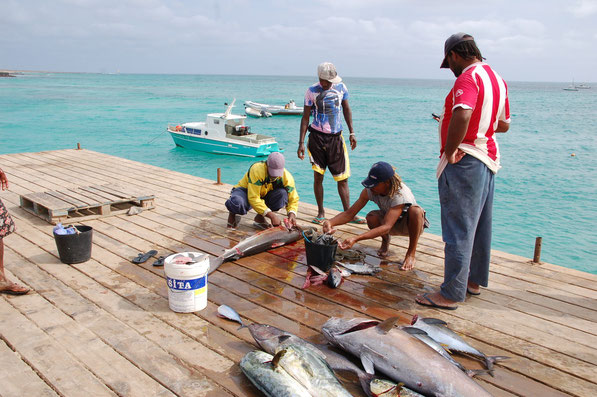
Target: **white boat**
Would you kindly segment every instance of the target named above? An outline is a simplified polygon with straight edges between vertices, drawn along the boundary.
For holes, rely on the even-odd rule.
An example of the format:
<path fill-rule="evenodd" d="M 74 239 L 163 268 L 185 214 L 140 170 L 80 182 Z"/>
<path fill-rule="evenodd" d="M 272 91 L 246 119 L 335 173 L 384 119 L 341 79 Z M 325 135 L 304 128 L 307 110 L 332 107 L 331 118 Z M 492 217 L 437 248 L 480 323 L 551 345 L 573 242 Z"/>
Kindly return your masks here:
<path fill-rule="evenodd" d="M 265 111 L 270 113 L 273 115 L 303 115 L 303 107 L 297 107 L 293 99 L 288 102 L 288 103 L 283 106 L 277 105 L 272 105 L 249 101 L 244 101 L 245 108 L 251 108 L 260 111 Z"/>
<path fill-rule="evenodd" d="M 575 85 L 575 88 L 580 89 L 591 89 L 591 86 L 589 86 L 585 84 L 581 83 L 582 84 Z"/>
<path fill-rule="evenodd" d="M 231 110 L 234 105 L 234 100 L 227 108 L 225 113 L 218 113 L 208 114 L 205 122 L 189 122 L 173 126 L 169 124 L 167 129 L 177 146 L 204 152 L 252 157 L 266 156 L 273 152 L 283 152 L 274 138 L 266 135 L 252 133 L 249 126 L 245 125 L 246 116 L 231 114 Z"/>
<path fill-rule="evenodd" d="M 578 91 L 578 88 L 573 84 L 565 88 L 563 88 L 563 90 L 570 91 Z"/>
<path fill-rule="evenodd" d="M 265 117 L 271 117 L 272 115 L 271 113 L 264 110 L 259 110 L 249 107 L 245 107 L 245 112 L 247 116 L 256 117 L 256 118 Z"/>

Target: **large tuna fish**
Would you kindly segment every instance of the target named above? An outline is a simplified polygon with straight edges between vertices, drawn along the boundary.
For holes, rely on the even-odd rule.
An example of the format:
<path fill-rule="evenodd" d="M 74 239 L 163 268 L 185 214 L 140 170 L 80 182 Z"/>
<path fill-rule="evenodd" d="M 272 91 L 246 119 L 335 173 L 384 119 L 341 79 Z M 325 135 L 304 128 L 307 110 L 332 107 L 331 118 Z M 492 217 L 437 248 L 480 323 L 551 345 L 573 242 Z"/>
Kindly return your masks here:
<path fill-rule="evenodd" d="M 344 388 L 336 377 L 321 353 L 312 348 L 302 344 L 290 344 L 279 346 L 272 361 L 274 367 L 281 367 L 311 393 L 312 396 L 323 397 L 352 397 L 352 395 Z"/>
<path fill-rule="evenodd" d="M 311 397 L 310 393 L 281 367 L 274 367 L 272 364 L 273 356 L 265 352 L 259 351 L 253 351 L 246 354 L 242 359 L 240 363 L 240 367 L 242 371 L 253 384 L 268 397 Z"/>
<path fill-rule="evenodd" d="M 444 345 L 452 351 L 464 353 L 474 356 L 484 361 L 487 369 L 492 372 L 493 368 L 493 364 L 497 361 L 510 358 L 506 356 L 487 356 L 469 344 L 453 331 L 447 327 L 447 323 L 440 319 L 428 318 L 419 318 L 418 315 L 414 315 L 412 320 L 411 325 L 424 331 L 433 339 L 439 343 Z"/>
<path fill-rule="evenodd" d="M 394 381 L 403 383 L 411 389 L 428 396 L 455 397 L 486 397 L 491 395 L 479 385 L 451 363 L 426 344 L 408 334 L 406 331 L 393 327 L 395 319 L 390 319 L 384 323 L 374 320 L 355 318 L 351 319 L 330 318 L 322 328 L 322 332 L 329 341 L 360 358 L 366 371 L 372 374 L 376 368 Z"/>
<path fill-rule="evenodd" d="M 227 261 L 239 259 L 239 258 L 256 254 L 270 249 L 275 248 L 297 241 L 302 238 L 302 229 L 297 227 L 290 229 L 283 226 L 278 226 L 261 231 L 249 237 L 242 240 L 235 246 L 225 251 L 219 257 L 210 259 L 210 267 L 209 274 L 215 271 L 223 263 Z"/>

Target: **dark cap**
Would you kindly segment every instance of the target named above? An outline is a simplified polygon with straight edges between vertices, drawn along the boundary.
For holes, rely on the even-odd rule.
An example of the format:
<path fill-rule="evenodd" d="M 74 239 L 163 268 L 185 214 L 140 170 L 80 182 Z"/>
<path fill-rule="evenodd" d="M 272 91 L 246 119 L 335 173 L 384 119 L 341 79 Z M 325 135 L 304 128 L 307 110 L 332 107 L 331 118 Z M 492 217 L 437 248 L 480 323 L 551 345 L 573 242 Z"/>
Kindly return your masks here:
<path fill-rule="evenodd" d="M 440 68 L 447 68 L 449 67 L 448 63 L 447 58 L 448 53 L 457 45 L 463 42 L 468 41 L 475 41 L 472 35 L 461 32 L 452 35 L 445 41 L 444 52 L 444 58 Z"/>
<path fill-rule="evenodd" d="M 366 188 L 371 188 L 379 183 L 384 182 L 392 178 L 395 172 L 393 167 L 389 163 L 381 161 L 374 164 L 371 168 L 366 179 L 362 181 L 362 185 Z"/>

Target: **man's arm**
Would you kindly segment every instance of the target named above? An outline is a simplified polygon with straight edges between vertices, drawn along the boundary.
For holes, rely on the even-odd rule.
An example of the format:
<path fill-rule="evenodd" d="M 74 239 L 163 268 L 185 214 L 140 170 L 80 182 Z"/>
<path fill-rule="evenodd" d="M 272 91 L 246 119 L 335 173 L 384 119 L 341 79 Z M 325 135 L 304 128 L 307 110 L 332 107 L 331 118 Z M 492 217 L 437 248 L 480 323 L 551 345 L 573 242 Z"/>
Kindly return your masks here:
<path fill-rule="evenodd" d="M 342 249 L 349 249 L 357 242 L 362 240 L 371 239 L 388 234 L 400 216 L 405 205 L 403 204 L 393 207 L 385 214 L 382 225 L 356 236 L 345 240 L 340 243 L 339 246 Z"/>
<path fill-rule="evenodd" d="M 472 109 L 465 109 L 461 107 L 454 108 L 448 129 L 447 138 L 444 154 L 445 153 L 447 161 L 452 164 L 461 160 L 465 153 L 458 149 L 458 147 L 462 142 L 466 134 L 472 113 Z"/>
<path fill-rule="evenodd" d="M 342 108 L 345 121 L 347 125 L 347 127 L 349 131 L 349 139 L 351 146 L 352 151 L 356 148 L 357 142 L 354 132 L 353 128 L 352 119 L 352 112 L 349 104 L 347 99 L 346 99 L 342 101 Z"/>
<path fill-rule="evenodd" d="M 332 227 L 345 224 L 355 218 L 358 213 L 367 203 L 369 201 L 366 189 L 363 189 L 359 197 L 351 207 L 345 211 L 338 214 L 332 218 L 323 222 L 323 228 L 324 232 L 328 233 L 329 232 L 333 233 L 336 230 Z"/>
<path fill-rule="evenodd" d="M 509 129 L 510 123 L 507 122 L 499 119 L 497 129 L 494 131 L 497 133 L 504 133 L 508 131 Z"/>
<path fill-rule="evenodd" d="M 309 124 L 309 120 L 311 112 L 312 106 L 307 106 L 305 105 L 301 121 L 300 128 L 299 141 L 297 153 L 299 159 L 304 160 L 305 151 L 304 142 L 306 134 L 307 129 Z"/>

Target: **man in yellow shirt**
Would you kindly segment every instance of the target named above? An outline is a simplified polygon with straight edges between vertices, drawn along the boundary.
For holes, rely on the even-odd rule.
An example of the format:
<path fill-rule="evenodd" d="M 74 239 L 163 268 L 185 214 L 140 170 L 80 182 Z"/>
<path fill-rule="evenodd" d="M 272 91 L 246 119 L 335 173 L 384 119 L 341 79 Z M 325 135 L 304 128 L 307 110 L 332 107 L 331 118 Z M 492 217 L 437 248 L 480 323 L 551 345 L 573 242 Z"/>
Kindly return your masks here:
<path fill-rule="evenodd" d="M 229 211 L 228 228 L 237 228 L 241 215 L 245 215 L 252 207 L 257 213 L 253 225 L 258 228 L 262 229 L 280 225 L 281 221 L 276 211 L 284 207 L 286 207 L 289 227 L 296 226 L 296 215 L 298 208 L 299 198 L 292 175 L 284 168 L 285 162 L 284 156 L 277 151 L 268 156 L 267 161 L 263 161 L 252 164 L 244 176 L 232 190 L 230 197 L 224 204 Z M 271 221 L 271 225 L 266 219 L 267 217 Z"/>

